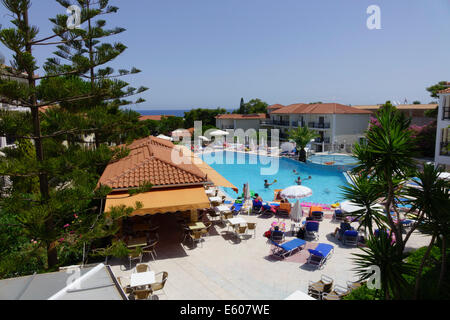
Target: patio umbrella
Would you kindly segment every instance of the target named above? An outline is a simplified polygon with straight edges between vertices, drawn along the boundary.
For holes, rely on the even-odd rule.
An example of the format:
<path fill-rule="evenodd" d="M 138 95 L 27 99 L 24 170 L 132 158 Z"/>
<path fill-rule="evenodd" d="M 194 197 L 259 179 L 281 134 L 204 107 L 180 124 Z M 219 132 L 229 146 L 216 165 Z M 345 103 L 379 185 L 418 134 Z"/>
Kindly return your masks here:
<path fill-rule="evenodd" d="M 156 137 L 162 139 L 170 141 L 174 140 L 172 138 L 162 134 L 161 134 Z"/>
<path fill-rule="evenodd" d="M 348 213 L 351 213 L 361 210 L 365 208 L 361 206 L 350 201 L 345 201 L 340 204 L 342 210 Z M 371 207 L 371 208 L 376 210 L 377 209 L 383 209 L 383 206 L 379 204 L 376 204 Z"/>
<path fill-rule="evenodd" d="M 200 139 L 198 140 L 209 141 L 211 140 L 207 138 L 208 137 L 202 136 L 197 137 Z"/>
<path fill-rule="evenodd" d="M 281 191 L 281 197 L 282 197 L 290 199 L 299 199 L 308 197 L 312 195 L 312 191 L 310 188 L 303 186 L 298 185 L 294 186 L 291 186 Z"/>
<path fill-rule="evenodd" d="M 211 136 L 224 136 L 229 135 L 229 132 L 224 131 L 220 130 L 215 130 L 210 133 L 208 134 Z"/>
<path fill-rule="evenodd" d="M 249 183 L 247 182 L 244 186 L 244 198 L 245 200 L 249 200 L 250 198 L 250 194 Z"/>
<path fill-rule="evenodd" d="M 296 222 L 300 222 L 303 216 L 303 211 L 301 205 L 300 207 L 300 203 L 297 199 L 297 201 L 291 211 L 290 216 L 291 220 L 295 221 Z"/>

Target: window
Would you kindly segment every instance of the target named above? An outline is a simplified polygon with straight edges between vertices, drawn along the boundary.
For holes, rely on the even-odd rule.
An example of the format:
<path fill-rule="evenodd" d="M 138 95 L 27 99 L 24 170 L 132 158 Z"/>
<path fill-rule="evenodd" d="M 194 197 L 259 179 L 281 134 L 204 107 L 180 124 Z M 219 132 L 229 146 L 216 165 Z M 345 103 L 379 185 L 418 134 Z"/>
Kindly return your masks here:
<path fill-rule="evenodd" d="M 445 128 L 443 129 L 442 130 L 441 144 L 440 149 L 440 155 L 449 156 L 450 156 L 449 144 L 450 136 L 450 130 L 449 128 Z"/>
<path fill-rule="evenodd" d="M 443 120 L 450 120 L 450 96 L 446 96 L 444 99 L 443 110 Z"/>

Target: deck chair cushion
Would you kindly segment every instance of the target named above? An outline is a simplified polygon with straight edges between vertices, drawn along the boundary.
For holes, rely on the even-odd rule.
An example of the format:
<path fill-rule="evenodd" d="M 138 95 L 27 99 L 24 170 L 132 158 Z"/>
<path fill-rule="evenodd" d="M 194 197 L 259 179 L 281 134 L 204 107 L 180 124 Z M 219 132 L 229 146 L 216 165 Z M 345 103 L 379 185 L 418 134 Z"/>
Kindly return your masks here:
<path fill-rule="evenodd" d="M 315 251 L 319 251 L 324 257 L 327 257 L 334 248 L 332 245 L 322 243 L 318 243 L 320 244 L 315 248 Z"/>
<path fill-rule="evenodd" d="M 290 251 L 300 247 L 306 244 L 306 241 L 305 241 L 301 239 L 294 239 L 290 241 L 280 245 L 276 245 L 287 251 Z"/>
<path fill-rule="evenodd" d="M 355 230 L 348 230 L 344 232 L 344 236 L 347 237 L 356 237 L 358 236 L 358 232 Z"/>

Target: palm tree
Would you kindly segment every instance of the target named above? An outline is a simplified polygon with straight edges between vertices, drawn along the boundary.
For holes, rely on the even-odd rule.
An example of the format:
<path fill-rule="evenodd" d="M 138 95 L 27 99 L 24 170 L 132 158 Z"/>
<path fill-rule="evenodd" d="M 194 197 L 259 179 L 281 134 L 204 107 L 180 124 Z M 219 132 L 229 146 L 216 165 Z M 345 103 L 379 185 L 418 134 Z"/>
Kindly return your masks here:
<path fill-rule="evenodd" d="M 418 298 L 421 278 L 423 269 L 428 259 L 433 246 L 436 244 L 436 240 L 440 238 L 441 242 L 442 257 L 441 266 L 441 272 L 437 288 L 439 292 L 442 285 L 446 268 L 446 241 L 450 232 L 450 182 L 439 178 L 442 171 L 436 168 L 432 165 L 424 165 L 423 171 L 417 173 L 417 183 L 420 188 L 407 188 L 408 195 L 415 200 L 411 201 L 412 206 L 411 210 L 422 213 L 422 219 L 420 219 L 419 229 L 423 233 L 431 235 L 432 238 L 429 244 L 422 260 L 416 277 L 415 294 L 415 298 Z"/>
<path fill-rule="evenodd" d="M 370 234 L 373 234 L 373 226 L 375 225 L 380 229 L 386 227 L 387 223 L 387 217 L 378 209 L 373 208 L 377 204 L 377 200 L 383 195 L 382 187 L 381 189 L 377 181 L 371 180 L 366 176 L 357 176 L 351 180 L 353 180 L 353 184 L 339 187 L 343 190 L 342 194 L 344 198 L 363 207 L 362 209 L 352 213 L 351 216 L 355 217 L 359 223 L 361 229 L 362 228 Z"/>
<path fill-rule="evenodd" d="M 299 161 L 304 162 L 306 162 L 306 153 L 305 148 L 308 143 L 313 139 L 314 139 L 319 136 L 312 130 L 311 130 L 307 127 L 300 127 L 295 130 L 291 130 L 289 133 L 289 138 L 294 141 L 296 142 L 298 153 L 299 151 Z"/>
<path fill-rule="evenodd" d="M 376 266 L 379 268 L 379 273 L 381 289 L 385 300 L 394 299 L 408 298 L 408 283 L 403 275 L 411 275 L 415 272 L 412 265 L 403 261 L 403 256 L 398 249 L 396 243 L 391 244 L 391 238 L 382 233 L 377 237 L 371 236 L 366 242 L 366 248 L 359 248 L 364 252 L 352 254 L 355 256 L 354 261 L 357 266 L 353 269 L 359 275 L 361 280 L 367 280 L 371 275 L 367 273 L 369 268 Z"/>
<path fill-rule="evenodd" d="M 415 167 L 413 157 L 415 149 L 414 142 L 409 126 L 411 121 L 405 115 L 400 112 L 388 101 L 378 112 L 376 116 L 377 124 L 372 126 L 366 133 L 367 143 L 354 146 L 354 153 L 360 162 L 360 166 L 354 170 L 365 172 L 376 178 L 383 183 L 386 200 L 385 203 L 385 210 L 388 214 L 393 205 L 400 186 L 399 182 L 410 179 L 411 167 Z M 395 222 L 391 215 L 387 214 L 388 223 L 391 229 L 395 234 L 398 245 L 397 247 L 401 254 L 404 249 L 404 242 L 402 236 L 402 226 L 400 222 Z"/>

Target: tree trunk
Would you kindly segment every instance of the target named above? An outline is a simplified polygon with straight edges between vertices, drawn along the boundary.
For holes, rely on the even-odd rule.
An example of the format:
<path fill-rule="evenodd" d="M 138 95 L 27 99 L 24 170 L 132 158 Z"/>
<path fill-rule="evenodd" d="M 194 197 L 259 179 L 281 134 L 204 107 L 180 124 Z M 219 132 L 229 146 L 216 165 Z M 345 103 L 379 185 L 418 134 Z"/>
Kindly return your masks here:
<path fill-rule="evenodd" d="M 421 275 L 422 275 L 423 269 L 429 256 L 435 240 L 437 236 L 433 235 L 430 243 L 426 251 L 419 267 L 418 273 L 416 277 L 415 289 L 414 292 L 414 299 L 417 300 L 419 292 Z"/>
<path fill-rule="evenodd" d="M 446 250 L 446 239 L 444 235 L 442 237 L 442 249 L 441 260 L 442 258 L 440 274 L 438 285 L 438 293 L 441 292 L 442 286 L 443 283 L 446 270 L 446 255 L 447 257 Z"/>
<path fill-rule="evenodd" d="M 299 161 L 306 163 L 306 150 L 304 148 L 301 148 L 300 152 L 299 150 Z"/>
<path fill-rule="evenodd" d="M 38 104 L 36 95 L 34 92 L 31 96 L 31 113 L 32 117 L 34 138 L 37 159 L 41 164 L 44 160 L 44 152 L 42 142 L 42 138 Z M 42 200 L 42 204 L 46 204 L 50 198 L 49 189 L 48 177 L 46 173 L 41 173 L 39 176 L 40 191 Z M 28 9 L 25 9 L 23 14 L 24 16 L 24 23 L 28 28 L 26 35 L 26 52 L 32 55 L 32 48 L 31 41 L 32 41 L 29 30 L 29 22 Z M 57 255 L 56 250 L 54 250 L 49 243 L 47 246 L 47 254 L 48 266 L 49 268 L 54 267 L 57 263 Z M 28 78 L 28 85 L 34 90 L 36 87 L 36 82 L 34 76 L 34 70 L 31 68 L 26 70 Z M 45 224 L 46 233 L 50 234 L 54 231 L 54 225 L 51 212 Z"/>

